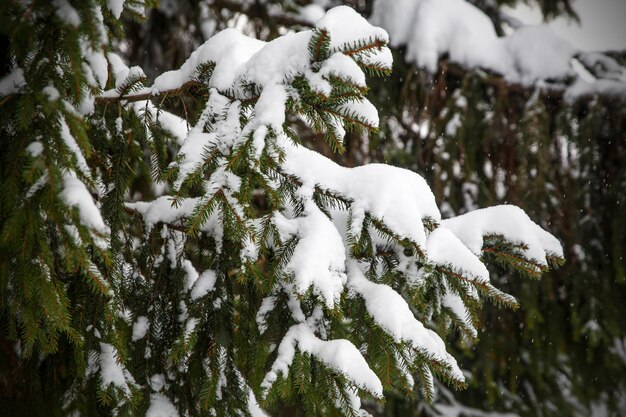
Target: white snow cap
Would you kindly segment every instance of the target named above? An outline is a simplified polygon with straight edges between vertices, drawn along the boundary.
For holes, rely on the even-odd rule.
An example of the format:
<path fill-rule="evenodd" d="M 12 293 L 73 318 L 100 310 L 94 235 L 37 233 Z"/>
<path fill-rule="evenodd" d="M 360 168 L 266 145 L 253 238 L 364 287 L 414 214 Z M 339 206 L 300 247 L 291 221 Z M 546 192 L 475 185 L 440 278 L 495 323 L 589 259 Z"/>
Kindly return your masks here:
<path fill-rule="evenodd" d="M 353 168 L 345 168 L 316 152 L 301 146 L 296 146 L 286 143 L 286 155 L 283 170 L 299 178 L 308 187 L 318 186 L 352 200 L 357 207 L 369 212 L 375 217 L 381 220 L 395 233 L 404 238 L 408 238 L 423 248 L 426 242 L 426 236 L 422 219 L 429 217 L 436 221 L 441 218 L 434 196 L 424 179 L 413 171 L 382 164 L 371 164 Z"/>
<path fill-rule="evenodd" d="M 442 221 L 442 225 L 453 232 L 474 254 L 480 256 L 483 246 L 483 237 L 489 235 L 500 235 L 510 242 L 527 244 L 527 249 L 523 252 L 527 259 L 535 261 L 542 265 L 547 265 L 547 257 L 552 255 L 563 259 L 563 250 L 559 241 L 552 235 L 533 222 L 523 210 L 518 207 L 510 205 L 501 205 L 472 211 L 466 214 Z"/>
<path fill-rule="evenodd" d="M 285 269 L 286 272 L 294 274 L 296 292 L 302 294 L 312 285 L 313 290 L 325 303 L 328 308 L 332 308 L 336 300 L 340 298 L 346 281 L 345 268 L 345 250 L 341 236 L 331 221 L 317 206 L 312 200 L 305 202 L 305 215 L 294 220 L 297 224 L 297 233 L 299 240 L 291 258 Z"/>
<path fill-rule="evenodd" d="M 101 215 L 100 211 L 97 207 L 92 197 L 84 183 L 78 178 L 74 172 L 70 172 L 63 175 L 63 189 L 60 194 L 60 197 L 67 206 L 78 208 L 80 221 L 83 225 L 100 233 L 108 233 L 109 229 L 105 224 Z"/>
<path fill-rule="evenodd" d="M 331 368 L 341 373 L 357 387 L 367 391 L 376 397 L 382 398 L 383 394 L 382 384 L 377 376 L 370 368 L 358 349 L 350 341 L 343 339 L 326 341 L 317 338 L 305 322 L 291 327 L 281 342 L 278 348 L 278 355 L 270 370 L 266 375 L 261 385 L 266 390 L 270 387 L 280 374 L 286 375 L 295 355 L 296 346 L 303 352 L 311 354 Z"/>
<path fill-rule="evenodd" d="M 327 11 L 324 17 L 317 22 L 316 27 L 320 29 L 326 29 L 330 34 L 330 49 L 341 50 L 359 40 L 368 39 L 372 40 L 377 39 L 386 43 L 389 41 L 389 36 L 385 30 L 379 27 L 374 26 L 348 6 L 338 6 Z"/>
<path fill-rule="evenodd" d="M 374 283 L 367 279 L 357 261 L 348 261 L 348 286 L 365 300 L 366 308 L 376 323 L 380 326 L 398 342 L 403 341 L 408 342 L 413 348 L 437 359 L 449 366 L 454 377 L 460 381 L 464 381 L 464 377 L 456 361 L 446 350 L 444 342 L 438 334 L 424 326 L 413 314 L 408 304 L 401 295 L 387 285 Z"/>

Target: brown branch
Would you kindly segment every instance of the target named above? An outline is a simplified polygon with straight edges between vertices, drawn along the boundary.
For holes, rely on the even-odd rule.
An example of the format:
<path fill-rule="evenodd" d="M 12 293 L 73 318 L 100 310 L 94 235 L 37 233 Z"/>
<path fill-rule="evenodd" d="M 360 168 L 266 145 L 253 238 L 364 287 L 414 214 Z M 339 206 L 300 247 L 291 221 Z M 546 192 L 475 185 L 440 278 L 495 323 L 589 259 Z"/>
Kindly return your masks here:
<path fill-rule="evenodd" d="M 326 30 L 322 30 L 320 35 L 316 43 L 315 48 L 315 59 L 319 61 L 320 56 L 321 48 L 325 39 L 328 37 L 328 31 Z"/>
<path fill-rule="evenodd" d="M 360 53 L 366 51 L 373 49 L 380 49 L 385 46 L 386 46 L 386 43 L 378 39 L 376 39 L 373 43 L 365 45 L 359 48 L 354 49 L 345 51 L 341 51 L 346 55 L 349 56 L 352 56 Z"/>
<path fill-rule="evenodd" d="M 513 255 L 509 253 L 498 251 L 494 249 L 488 248 L 483 248 L 482 251 L 487 253 L 491 253 L 497 256 L 505 257 L 511 259 L 516 262 L 517 266 L 518 266 L 525 271 L 530 275 L 536 277 L 540 277 L 542 272 L 544 272 L 546 268 L 538 264 L 521 257 Z M 524 266 L 524 264 L 532 266 L 539 270 L 533 270 L 529 268 Z"/>
<path fill-rule="evenodd" d="M 180 87 L 175 89 L 160 91 L 155 95 L 151 91 L 143 93 L 131 93 L 126 95 L 112 96 L 100 96 L 95 98 L 97 103 L 101 103 L 118 102 L 122 101 L 131 102 L 143 101 L 151 99 L 162 98 L 187 95 L 194 97 L 199 97 L 197 96 L 206 97 L 208 94 L 208 90 L 206 90 L 206 85 L 196 81 L 188 81 Z"/>
<path fill-rule="evenodd" d="M 349 122 L 350 123 L 359 125 L 368 130 L 372 131 L 376 131 L 378 128 L 374 126 L 370 125 L 359 120 L 332 110 L 327 108 L 322 110 L 323 111 L 327 112 L 345 120 Z"/>

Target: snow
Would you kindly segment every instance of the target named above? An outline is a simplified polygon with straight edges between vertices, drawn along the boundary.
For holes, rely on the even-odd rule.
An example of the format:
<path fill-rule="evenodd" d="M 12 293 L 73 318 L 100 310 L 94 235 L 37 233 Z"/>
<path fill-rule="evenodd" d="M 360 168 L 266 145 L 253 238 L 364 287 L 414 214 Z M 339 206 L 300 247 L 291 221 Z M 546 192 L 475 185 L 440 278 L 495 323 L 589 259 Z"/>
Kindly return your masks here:
<path fill-rule="evenodd" d="M 373 128 L 377 128 L 379 125 L 379 118 L 377 109 L 370 101 L 366 99 L 356 101 L 354 100 L 344 105 L 339 106 L 339 112 L 351 119 L 355 119 Z"/>
<path fill-rule="evenodd" d="M 261 385 L 263 389 L 268 390 L 280 374 L 287 375 L 290 366 L 294 358 L 296 346 L 301 351 L 312 355 L 329 367 L 342 374 L 352 383 L 359 388 L 367 391 L 375 397 L 382 398 L 383 394 L 382 384 L 377 376 L 370 368 L 358 349 L 349 340 L 339 339 L 326 341 L 317 338 L 305 322 L 291 327 L 285 335 L 278 348 L 278 355 L 270 370 L 266 375 Z"/>
<path fill-rule="evenodd" d="M 191 290 L 191 296 L 192 300 L 196 300 L 207 295 L 209 292 L 213 291 L 217 278 L 216 272 L 212 270 L 206 270 L 202 272 L 197 280 L 194 284 Z"/>
<path fill-rule="evenodd" d="M 198 273 L 189 260 L 186 259 L 182 261 L 182 267 L 185 273 L 185 289 L 190 290 L 200 275 Z"/>
<path fill-rule="evenodd" d="M 108 78 L 108 62 L 105 55 L 103 51 L 95 51 L 90 47 L 83 45 L 82 44 L 83 54 L 91 69 L 97 81 L 97 85 L 101 88 L 105 88 Z"/>
<path fill-rule="evenodd" d="M 42 153 L 44 149 L 43 144 L 39 141 L 35 141 L 31 143 L 27 146 L 26 150 L 30 155 L 30 156 L 34 158 L 38 157 Z"/>
<path fill-rule="evenodd" d="M 253 83 L 263 87 L 281 83 L 285 80 L 291 79 L 297 74 L 303 74 L 310 66 L 310 58 L 308 48 L 309 41 L 312 35 L 312 31 L 305 31 L 301 32 L 288 34 L 275 39 L 265 44 L 265 46 L 257 52 L 248 60 L 238 76 L 239 81 Z"/>
<path fill-rule="evenodd" d="M 375 0 L 370 21 L 389 30 L 392 46 L 406 46 L 406 58 L 432 73 L 436 72 L 439 59 L 446 56 L 452 61 L 470 69 L 480 68 L 498 73 L 511 82 L 542 86 L 548 83 L 564 90 L 569 101 L 584 95 L 598 95 L 626 96 L 626 70 L 607 55 L 584 53 L 559 36 L 549 25 L 520 25 L 504 36 L 497 35 L 493 24 L 487 15 L 470 2 L 463 0 Z M 588 80 L 576 65 L 576 59 L 598 61 L 609 64 L 610 70 L 595 79 Z"/>
<path fill-rule="evenodd" d="M 360 62 L 365 65 L 371 67 L 377 67 L 383 69 L 392 70 L 393 58 L 390 48 L 384 48 L 375 52 L 360 57 Z"/>
<path fill-rule="evenodd" d="M 538 80 L 557 80 L 575 76 L 570 61 L 577 51 L 567 42 L 559 37 L 546 25 L 538 25 L 534 26 L 523 26 L 509 36 L 501 38 L 510 56 L 510 64 L 516 73 L 512 75 L 513 70 L 508 70 L 509 78 L 528 84 Z"/>
<path fill-rule="evenodd" d="M 494 28 L 488 17 L 476 7 L 463 0 L 375 0 L 371 22 L 386 28 L 389 32 L 392 46 L 406 45 L 406 59 L 412 61 L 434 73 L 437 69 L 438 59 L 447 52 L 451 60 L 464 64 L 470 67 L 483 66 L 494 69 L 502 73 L 508 69 L 508 63 L 501 44 L 497 43 L 497 36 Z"/>
<path fill-rule="evenodd" d="M 399 240 L 406 239 L 419 246 L 426 256 L 403 253 L 401 245 L 387 241 L 385 234 L 370 233 L 373 245 L 390 245 L 400 261 L 395 268 L 413 286 L 424 282 L 425 272 L 432 265 L 451 269 L 475 284 L 489 285 L 489 272 L 480 259 L 484 236 L 497 233 L 514 242 L 528 244 L 524 255 L 545 264 L 547 256 L 563 256 L 559 241 L 530 220 L 524 212 L 513 206 L 492 207 L 442 221 L 433 193 L 421 176 L 411 171 L 379 163 L 348 169 L 305 147 L 293 144 L 281 129 L 285 121 L 287 103 L 299 104 L 297 91 L 289 85 L 295 76 L 306 77 L 315 91 L 328 96 L 331 92 L 330 77 L 338 77 L 365 88 L 365 75 L 356 61 L 381 68 L 391 68 L 392 54 L 384 47 L 369 53 L 343 54 L 361 38 L 388 42 L 387 32 L 371 25 L 349 8 L 337 7 L 320 19 L 315 30 L 328 29 L 333 52 L 327 60 L 313 64 L 307 47 L 314 31 L 291 33 L 267 43 L 252 39 L 232 29 L 221 32 L 200 46 L 180 68 L 157 77 L 152 85 L 132 94 L 156 94 L 179 88 L 197 77 L 198 64 L 216 64 L 208 83 L 209 97 L 196 125 L 191 129 L 178 117 L 167 113 L 163 120 L 181 145 L 173 167 L 179 171 L 173 186 L 179 191 L 189 176 L 203 167 L 207 151 L 216 156 L 213 172 L 203 174 L 204 197 L 179 199 L 176 205 L 166 195 L 149 202 L 126 202 L 126 207 L 141 214 L 148 228 L 163 222 L 162 236 L 168 240 L 160 256 L 176 266 L 180 262 L 185 274 L 184 289 L 194 303 L 215 290 L 218 274 L 210 268 L 201 272 L 183 257 L 184 233 L 171 230 L 183 225 L 218 191 L 252 231 L 235 254 L 244 262 L 257 260 L 261 221 L 251 220 L 238 195 L 242 179 L 229 170 L 228 159 L 249 138 L 254 148 L 250 169 L 260 171 L 258 160 L 264 151 L 271 156 L 275 145 L 267 140 L 271 132 L 285 155 L 274 178 L 266 178 L 269 187 L 278 188 L 285 177 L 299 185 L 294 198 L 269 217 L 281 243 L 270 238 L 270 247 L 297 238 L 292 255 L 280 265 L 283 269 L 255 315 L 260 333 L 267 331 L 267 318 L 280 301 L 290 313 L 291 326 L 277 346 L 277 357 L 262 382 L 264 395 L 280 375 L 287 376 L 297 350 L 312 356 L 346 377 L 352 385 L 381 398 L 383 386 L 355 344 L 345 339 L 328 340 L 330 326 L 323 315 L 336 306 L 347 288 L 348 296 L 361 298 L 372 320 L 398 343 L 404 343 L 410 355 L 420 355 L 443 364 L 455 381 L 465 381 L 464 376 L 439 335 L 419 321 L 401 293 L 364 273 L 366 267 L 350 257 L 351 238 L 360 236 L 367 215 L 380 222 Z M 399 42 L 409 42 L 406 53 L 435 69 L 440 56 L 446 53 L 468 65 L 494 68 L 525 83 L 540 77 L 556 78 L 569 73 L 572 50 L 542 27 L 526 28 L 504 38 L 498 38 L 489 20 L 477 9 L 461 0 L 375 2 L 375 17 L 384 20 L 388 14 L 403 13 L 400 24 L 390 29 Z M 437 298 L 476 336 L 466 305 L 449 287 L 444 276 Z M 339 109 L 339 113 L 377 128 L 379 121 L 377 109 L 365 99 L 346 103 Z M 312 198 L 320 190 L 344 199 L 351 211 L 334 212 L 330 219 Z M 223 235 L 223 215 L 217 208 L 198 230 L 214 234 L 218 247 Z M 176 415 L 176 408 L 164 395 L 152 393 L 149 406 L 155 415 Z M 142 75 L 139 69 L 128 69 L 116 56 L 108 56 L 119 87 L 131 74 Z M 188 339 L 202 320 L 188 315 L 188 305 L 181 301 L 179 321 Z M 151 324 L 141 315 L 132 326 L 132 341 L 144 339 Z M 217 395 L 225 388 L 226 351 L 218 357 L 220 373 Z M 525 42 L 546 38 L 546 48 L 525 48 Z M 346 401 L 355 409 L 361 408 L 356 388 Z M 251 413 L 265 415 L 249 390 Z M 342 118 L 335 117 L 330 127 L 343 137 Z M 419 39 L 406 19 L 418 16 Z M 159 112 L 148 101 L 132 105 L 147 108 L 153 115 Z M 465 183 L 462 191 L 468 195 L 476 192 L 475 184 Z M 124 370 L 112 368 L 110 379 L 118 381 Z M 452 135 L 461 121 L 452 119 L 447 128 Z M 218 295 L 210 300 L 215 309 L 226 299 Z M 312 305 L 306 297 L 309 290 L 319 303 Z M 433 232 L 424 227 L 425 220 L 436 224 Z M 549 54 L 550 48 L 560 48 L 560 54 Z M 424 373 L 432 379 L 431 370 L 425 366 Z M 79 148 L 66 139 L 71 150 Z M 381 13 L 380 3 L 390 7 Z M 85 185 L 74 176 L 86 193 Z"/>
<path fill-rule="evenodd" d="M 158 121 L 161 127 L 168 132 L 174 136 L 179 144 L 182 144 L 185 138 L 187 137 L 189 130 L 188 122 L 184 119 L 166 111 L 162 110 L 156 111 L 156 109 L 152 109 L 153 113 L 157 113 Z"/>
<path fill-rule="evenodd" d="M 201 166 L 204 159 L 204 149 L 212 143 L 216 142 L 217 135 L 214 133 L 202 133 L 191 131 L 187 136 L 178 153 L 177 157 L 182 159 L 180 163 L 176 164 L 178 166 L 179 170 L 178 176 L 174 184 L 175 189 L 179 189 L 182 184 L 187 177 Z"/>
<path fill-rule="evenodd" d="M 256 318 L 257 325 L 260 333 L 263 334 L 267 328 L 267 324 L 266 319 L 267 315 L 274 309 L 276 304 L 277 298 L 276 296 L 270 296 L 264 298 L 260 307 L 257 313 Z"/>
<path fill-rule="evenodd" d="M 442 226 L 452 231 L 475 255 L 480 256 L 483 248 L 483 237 L 490 234 L 501 235 L 507 240 L 514 243 L 525 243 L 528 247 L 523 252 L 524 256 L 543 265 L 547 264 L 546 256 L 552 256 L 563 257 L 563 252 L 560 242 L 552 235 L 533 222 L 523 210 L 515 206 L 507 205 L 501 205 L 472 211 L 466 214 L 441 221 Z"/>
<path fill-rule="evenodd" d="M 547 25 L 523 26 L 508 36 L 498 37 L 491 21 L 486 14 L 469 2 L 462 0 L 376 0 L 371 21 L 388 29 L 390 33 L 392 46 L 406 45 L 406 58 L 425 68 L 432 73 L 436 71 L 439 59 L 446 54 L 450 60 L 469 68 L 485 68 L 504 75 L 508 80 L 530 84 L 538 80 L 563 80 L 573 74 L 570 62 L 577 50 L 557 35 Z"/>
<path fill-rule="evenodd" d="M 260 407 L 252 390 L 248 390 L 248 410 L 250 414 L 251 417 L 269 417 Z"/>
<path fill-rule="evenodd" d="M 170 196 L 162 196 L 151 202 L 133 202 L 125 203 L 126 207 L 136 211 L 141 214 L 145 224 L 149 230 L 159 223 L 183 226 L 185 220 L 190 218 L 196 206 L 204 201 L 200 198 L 191 198 L 181 199 L 179 206 L 172 206 L 173 201 Z M 219 213 L 215 210 L 204 223 L 199 228 L 200 231 L 208 233 L 214 237 L 218 245 L 218 251 L 223 231 L 221 225 Z"/>
<path fill-rule="evenodd" d="M 118 354 L 116 348 L 107 343 L 100 343 L 100 347 L 101 351 L 99 356 L 100 364 L 101 386 L 105 388 L 112 384 L 123 391 L 126 395 L 130 395 L 130 389 L 127 382 L 134 384 L 132 377 L 117 361 Z"/>
<path fill-rule="evenodd" d="M 188 320 L 187 321 L 185 325 L 184 338 L 187 339 L 193 334 L 199 322 L 199 319 L 193 317 Z"/>
<path fill-rule="evenodd" d="M 152 390 L 156 392 L 160 392 L 166 384 L 165 376 L 162 374 L 155 374 L 150 377 L 149 384 Z"/>
<path fill-rule="evenodd" d="M 123 10 L 125 0 L 106 0 L 107 7 L 112 13 L 116 19 L 119 19 Z"/>
<path fill-rule="evenodd" d="M 309 200 L 305 203 L 304 216 L 297 218 L 298 229 L 297 234 L 299 241 L 285 269 L 285 273 L 293 273 L 295 278 L 295 289 L 298 294 L 303 294 L 309 287 L 313 285 L 313 292 L 323 300 L 328 308 L 333 308 L 335 302 L 339 300 L 346 280 L 345 270 L 345 252 L 342 239 L 332 222 L 317 206 L 313 201 Z"/>
<path fill-rule="evenodd" d="M 286 103 L 288 96 L 284 86 L 276 84 L 272 84 L 264 88 L 255 106 L 255 119 L 254 126 L 259 126 L 263 125 L 272 127 L 277 130 L 282 130 L 282 126 L 285 121 L 285 117 Z M 257 150 L 261 148 L 257 145 Z M 265 134 L 261 136 L 264 138 Z"/>
<path fill-rule="evenodd" d="M 147 77 L 140 66 L 127 67 L 117 55 L 110 53 L 107 55 L 110 61 L 115 77 L 115 89 L 109 90 L 102 94 L 103 97 L 116 97 L 119 95 L 119 91 L 125 84 L 128 79 L 138 79 Z"/>
<path fill-rule="evenodd" d="M 299 14 L 300 18 L 310 23 L 310 24 L 314 24 L 320 20 L 324 16 L 325 12 L 324 8 L 319 5 L 315 4 L 309 4 L 299 9 Z"/>
<path fill-rule="evenodd" d="M 77 162 L 77 167 L 85 176 L 90 177 L 91 173 L 84 156 L 82 151 L 78 145 L 75 139 L 72 135 L 66 121 L 64 117 L 60 117 L 60 126 L 61 128 L 60 133 L 61 137 L 65 144 L 76 158 Z"/>
<path fill-rule="evenodd" d="M 349 7 L 345 6 L 338 6 L 327 11 L 323 18 L 318 21 L 316 25 L 317 28 L 327 30 L 330 34 L 330 44 L 331 50 L 347 50 L 357 41 L 362 39 L 377 40 L 387 43 L 390 37 L 385 30 L 379 27 L 373 26 L 364 18 Z"/>
<path fill-rule="evenodd" d="M 227 29 L 213 36 L 191 54 L 179 70 L 169 71 L 156 78 L 151 89 L 158 91 L 162 91 L 179 88 L 186 82 L 194 78 L 196 69 L 200 64 L 211 62 L 216 63 L 209 85 L 223 91 L 228 90 L 232 85 L 237 75 L 237 69 L 250 59 L 252 55 L 264 46 L 266 43 L 246 36 L 234 29 Z"/>
<path fill-rule="evenodd" d="M 433 357 L 449 366 L 452 373 L 457 380 L 464 381 L 463 375 L 454 358 L 447 352 L 443 341 L 438 334 L 424 326 L 420 321 L 416 319 L 406 301 L 395 291 L 389 286 L 372 282 L 367 279 L 356 261 L 352 260 L 347 262 L 348 280 L 348 285 L 350 289 L 361 296 L 364 300 L 368 311 L 374 321 L 398 342 L 405 341 L 421 353 Z"/>
<path fill-rule="evenodd" d="M 196 205 L 200 202 L 200 198 L 193 198 L 181 199 L 179 206 L 173 206 L 173 199 L 169 196 L 162 196 L 151 202 L 143 202 L 125 203 L 128 208 L 135 210 L 141 214 L 144 220 L 147 225 L 154 225 L 158 223 L 179 224 L 181 220 L 190 217 Z"/>
<path fill-rule="evenodd" d="M 12 94 L 19 92 L 26 84 L 24 73 L 23 69 L 18 67 L 14 69 L 7 75 L 0 80 L 0 97 L 6 96 Z"/>
<path fill-rule="evenodd" d="M 57 89 L 53 86 L 52 85 L 48 85 L 42 89 L 42 91 L 47 97 L 49 101 L 53 101 L 57 100 L 60 96 L 60 94 Z"/>
<path fill-rule="evenodd" d="M 177 70 L 169 71 L 156 78 L 152 86 L 140 90 L 134 94 L 151 94 L 179 88 L 187 82 L 195 79 L 198 65 L 204 63 L 213 63 L 215 66 L 208 84 L 221 92 L 232 91 L 238 99 L 249 97 L 251 91 L 246 87 L 252 85 L 262 89 L 261 97 L 256 105 L 255 110 L 258 120 L 253 130 L 261 124 L 278 127 L 282 126 L 284 111 L 280 111 L 289 95 L 282 86 L 298 75 L 305 75 L 317 90 L 328 94 L 328 86 L 323 79 L 331 74 L 349 80 L 360 86 L 366 85 L 363 72 L 352 59 L 340 53 L 334 54 L 320 66 L 319 73 L 312 72 L 308 44 L 313 34 L 312 30 L 295 33 L 289 33 L 266 43 L 246 36 L 234 29 L 227 29 L 215 35 L 194 51 L 184 64 Z M 318 22 L 317 27 L 331 31 L 331 45 L 339 52 L 346 42 L 351 44 L 357 40 L 366 39 L 376 39 L 386 43 L 388 37 L 386 32 L 369 24 L 366 20 L 348 7 L 341 6 L 332 9 Z M 358 60 L 368 60 L 389 67 L 391 62 L 391 54 L 385 47 L 359 54 Z M 368 117 L 373 113 L 370 107 Z"/>
<path fill-rule="evenodd" d="M 158 393 L 150 393 L 150 405 L 146 413 L 145 417 L 179 417 L 179 413 L 174 405 L 165 395 Z"/>
<path fill-rule="evenodd" d="M 486 267 L 474 253 L 468 249 L 454 233 L 443 225 L 432 232 L 428 237 L 426 248 L 428 259 L 438 265 L 445 267 L 451 265 L 455 268 L 460 269 L 464 274 L 473 278 L 480 282 L 489 282 L 489 273 Z"/>
<path fill-rule="evenodd" d="M 53 0 L 52 3 L 57 9 L 55 12 L 56 16 L 69 26 L 77 27 L 81 24 L 81 20 L 79 15 L 77 11 L 71 5 L 67 0 Z"/>
<path fill-rule="evenodd" d="M 571 102 L 580 96 L 591 95 L 598 95 L 620 97 L 626 97 L 626 82 L 603 79 L 598 79 L 593 82 L 589 82 L 579 78 L 566 90 L 565 97 L 568 102 Z"/>
<path fill-rule="evenodd" d="M 100 233 L 108 233 L 108 229 L 104 222 L 99 209 L 97 208 L 91 195 L 84 184 L 72 171 L 63 175 L 63 188 L 59 196 L 67 206 L 78 208 L 80 221 L 83 225 Z"/>
<path fill-rule="evenodd" d="M 469 330 L 472 337 L 476 338 L 478 333 L 471 320 L 468 309 L 460 297 L 448 290 L 441 301 L 442 305 L 450 309 L 453 313 L 464 325 L 467 330 Z"/>
<path fill-rule="evenodd" d="M 149 326 L 149 322 L 147 316 L 139 316 L 133 325 L 132 332 L 131 340 L 134 342 L 144 338 L 147 333 Z"/>
<path fill-rule="evenodd" d="M 317 185 L 323 189 L 332 191 L 353 201 L 356 205 L 382 221 L 394 232 L 404 238 L 408 238 L 422 247 L 426 246 L 426 236 L 422 220 L 427 216 L 437 221 L 441 218 L 434 196 L 424 179 L 413 171 L 382 164 L 372 164 L 351 168 L 342 167 L 316 152 L 303 147 L 285 143 L 286 158 L 283 167 L 284 171 L 300 179 L 305 186 L 312 187 Z"/>

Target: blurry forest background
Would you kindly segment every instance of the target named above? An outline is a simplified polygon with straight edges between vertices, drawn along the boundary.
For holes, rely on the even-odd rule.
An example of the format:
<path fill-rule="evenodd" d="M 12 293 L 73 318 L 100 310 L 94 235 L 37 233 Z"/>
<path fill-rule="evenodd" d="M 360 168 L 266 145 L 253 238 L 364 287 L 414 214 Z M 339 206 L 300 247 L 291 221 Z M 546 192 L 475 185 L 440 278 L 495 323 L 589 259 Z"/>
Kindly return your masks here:
<path fill-rule="evenodd" d="M 411 169 L 425 176 L 439 202 L 446 200 L 441 213 L 448 216 L 507 202 L 521 206 L 533 219 L 563 240 L 567 263 L 536 282 L 500 273 L 496 285 L 519 298 L 521 308 L 517 311 L 502 311 L 487 303 L 478 344 L 469 345 L 460 339 L 456 345 L 462 366 L 472 376 L 469 390 L 451 393 L 441 386 L 436 406 L 427 409 L 419 398 L 388 401 L 380 415 L 391 416 L 431 415 L 483 415 L 479 410 L 532 416 L 603 415 L 626 412 L 626 261 L 626 108 L 624 104 L 624 67 L 626 51 L 576 52 L 575 62 L 595 78 L 607 81 L 606 88 L 572 93 L 570 88 L 579 84 L 575 74 L 562 79 L 514 81 L 487 68 L 470 67 L 443 53 L 435 71 L 420 67 L 410 55 L 411 44 L 395 35 L 401 31 L 382 9 L 392 4 L 410 15 L 411 1 L 350 0 L 346 1 L 262 0 L 162 0 L 159 7 L 150 11 L 145 22 L 127 22 L 128 44 L 122 46 L 130 65 L 140 65 L 150 78 L 167 70 L 178 68 L 197 46 L 222 28 L 233 27 L 265 41 L 293 29 L 310 27 L 323 10 L 343 2 L 390 31 L 395 63 L 391 77 L 374 80 L 369 97 L 381 114 L 381 132 L 373 138 L 349 133 L 340 163 L 350 166 L 371 162 L 385 162 Z M 499 35 L 521 24 L 503 12 L 501 6 L 515 6 L 519 0 L 470 0 L 490 19 Z M 575 5 L 568 0 L 536 0 L 529 3 L 541 10 L 546 21 L 561 16 L 577 20 Z M 331 155 L 320 138 L 303 138 L 320 151 Z M 181 101 L 172 105 L 179 114 L 194 104 Z"/>

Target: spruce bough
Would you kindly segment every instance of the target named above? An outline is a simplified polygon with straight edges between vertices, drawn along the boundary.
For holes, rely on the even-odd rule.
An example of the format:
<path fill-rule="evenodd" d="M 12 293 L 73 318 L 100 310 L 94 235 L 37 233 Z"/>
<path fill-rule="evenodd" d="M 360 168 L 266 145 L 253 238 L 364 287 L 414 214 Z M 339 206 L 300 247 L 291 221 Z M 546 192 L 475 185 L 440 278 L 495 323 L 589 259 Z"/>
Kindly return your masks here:
<path fill-rule="evenodd" d="M 46 4 L 3 6 L 12 66 L 1 82 L 2 154 L 1 314 L 7 326 L 1 340 L 14 348 L 5 356 L 26 369 L 21 385 L 51 384 L 37 392 L 41 401 L 53 401 L 54 412 L 125 415 L 258 415 L 261 407 L 274 416 L 292 408 L 305 415 L 364 415 L 360 398 L 384 399 L 385 390 L 400 390 L 411 396 L 416 386 L 428 402 L 433 398 L 435 377 L 459 388 L 465 385 L 464 375 L 442 341 L 452 328 L 469 338 L 477 338 L 477 311 L 483 298 L 514 308 L 516 299 L 492 286 L 484 262 L 494 260 L 533 278 L 562 261 L 561 244 L 514 206 L 496 206 L 442 221 L 433 194 L 420 175 L 379 163 L 348 169 L 305 147 L 298 139 L 299 121 L 322 135 L 332 151 L 342 153 L 345 130 L 369 131 L 378 129 L 378 112 L 367 99 L 366 75 L 381 76 L 392 70 L 387 34 L 345 6 L 332 9 L 309 31 L 287 34 L 267 44 L 231 30 L 220 32 L 195 51 L 180 69 L 162 74 L 148 86 L 141 67 L 128 68 L 114 52 L 121 10 L 92 1 L 76 7 L 62 1 Z M 138 6 L 128 1 L 125 13 L 139 13 Z M 164 109 L 181 107 L 185 120 Z M 188 109 L 181 97 L 191 97 L 198 105 Z M 62 362 L 64 372 L 45 373 Z"/>

